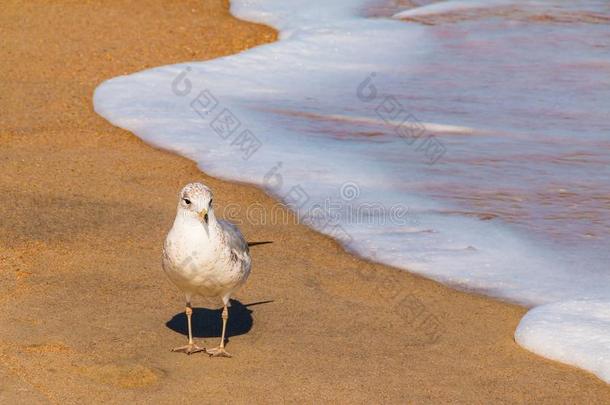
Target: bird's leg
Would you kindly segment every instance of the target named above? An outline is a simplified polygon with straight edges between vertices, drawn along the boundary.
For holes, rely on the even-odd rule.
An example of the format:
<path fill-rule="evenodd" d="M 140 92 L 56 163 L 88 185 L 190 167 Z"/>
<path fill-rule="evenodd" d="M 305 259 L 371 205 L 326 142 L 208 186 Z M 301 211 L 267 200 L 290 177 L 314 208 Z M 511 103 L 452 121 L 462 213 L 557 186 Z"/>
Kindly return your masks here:
<path fill-rule="evenodd" d="M 192 325 L 191 321 L 192 313 L 192 308 L 190 302 L 187 302 L 186 306 L 185 311 L 187 317 L 188 331 L 188 343 L 189 344 L 172 349 L 173 352 L 183 352 L 189 355 L 198 352 L 202 351 L 206 351 L 206 349 L 198 346 L 194 344 L 192 337 Z"/>
<path fill-rule="evenodd" d="M 226 305 L 224 305 L 222 313 L 222 319 L 223 323 L 222 328 L 222 334 L 220 343 L 219 347 L 207 350 L 206 350 L 209 355 L 213 357 L 232 357 L 232 355 L 225 351 L 224 347 L 225 339 L 226 326 L 228 319 L 228 309 Z"/>

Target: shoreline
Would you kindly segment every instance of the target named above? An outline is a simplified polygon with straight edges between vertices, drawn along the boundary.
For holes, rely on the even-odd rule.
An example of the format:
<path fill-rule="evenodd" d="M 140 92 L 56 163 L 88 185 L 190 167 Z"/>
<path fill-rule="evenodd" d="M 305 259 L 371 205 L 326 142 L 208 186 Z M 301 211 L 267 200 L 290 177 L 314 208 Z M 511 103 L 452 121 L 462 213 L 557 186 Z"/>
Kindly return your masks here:
<path fill-rule="evenodd" d="M 8 50 L 15 49 L 3 63 L 8 91 L 1 108 L 8 113 L 0 120 L 3 170 L 0 176 L 3 193 L 2 253 L 2 323 L 14 326 L 0 335 L 0 375 L 7 376 L 0 388 L 0 399 L 65 400 L 157 400 L 248 400 L 401 401 L 475 401 L 499 399 L 510 401 L 599 401 L 608 396 L 608 387 L 592 374 L 538 357 L 518 347 L 512 335 L 526 308 L 450 289 L 431 280 L 357 258 L 333 240 L 301 225 L 241 225 L 250 242 L 270 240 L 274 243 L 253 248 L 253 275 L 236 297 L 235 313 L 230 315 L 228 349 L 236 356 L 228 361 L 168 353 L 169 348 L 184 340 L 181 294 L 165 279 L 159 264 L 161 243 L 174 217 L 176 192 L 188 181 L 201 180 L 213 188 L 219 204 L 257 202 L 269 210 L 277 203 L 258 188 L 210 178 L 187 159 L 149 146 L 130 133 L 112 126 L 92 111 L 92 90 L 105 79 L 149 67 L 227 55 L 276 38 L 272 29 L 236 20 L 228 14 L 227 2 L 171 4 L 152 0 L 139 8 L 124 2 L 62 7 L 10 4 L 2 17 Z M 207 346 L 215 344 L 218 312 L 201 309 L 206 302 L 195 300 L 195 338 Z M 61 46 L 46 46 L 43 40 L 49 19 L 61 25 Z"/>

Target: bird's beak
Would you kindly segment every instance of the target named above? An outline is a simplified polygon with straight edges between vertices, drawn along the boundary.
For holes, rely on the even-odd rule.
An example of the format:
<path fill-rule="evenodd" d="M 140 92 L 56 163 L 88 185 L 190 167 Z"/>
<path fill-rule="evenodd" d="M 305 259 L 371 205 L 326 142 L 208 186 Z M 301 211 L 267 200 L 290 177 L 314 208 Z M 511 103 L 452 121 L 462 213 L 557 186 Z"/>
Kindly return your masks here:
<path fill-rule="evenodd" d="M 200 219 L 201 220 L 207 224 L 208 222 L 208 213 L 207 209 L 202 209 L 198 214 L 198 216 Z"/>

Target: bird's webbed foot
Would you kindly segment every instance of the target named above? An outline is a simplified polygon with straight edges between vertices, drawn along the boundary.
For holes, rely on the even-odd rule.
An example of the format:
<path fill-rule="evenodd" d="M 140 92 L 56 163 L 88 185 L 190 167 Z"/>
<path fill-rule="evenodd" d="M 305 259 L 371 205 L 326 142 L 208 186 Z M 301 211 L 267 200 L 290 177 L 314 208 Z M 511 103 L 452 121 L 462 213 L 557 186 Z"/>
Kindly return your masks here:
<path fill-rule="evenodd" d="M 208 349 L 205 351 L 212 357 L 232 357 L 232 355 L 226 351 L 225 350 L 225 349 L 221 347 L 216 347 L 218 348 Z"/>
<path fill-rule="evenodd" d="M 199 352 L 207 352 L 207 350 L 203 347 L 201 347 L 193 343 L 194 344 L 189 344 L 182 346 L 174 348 L 170 351 L 175 352 L 182 352 L 187 354 L 188 355 Z"/>

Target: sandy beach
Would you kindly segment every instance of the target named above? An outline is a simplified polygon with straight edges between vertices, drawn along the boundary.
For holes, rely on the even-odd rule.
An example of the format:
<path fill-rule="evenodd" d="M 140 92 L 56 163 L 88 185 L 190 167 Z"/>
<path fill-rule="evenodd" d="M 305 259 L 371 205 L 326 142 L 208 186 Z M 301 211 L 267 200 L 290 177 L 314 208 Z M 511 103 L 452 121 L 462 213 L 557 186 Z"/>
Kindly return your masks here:
<path fill-rule="evenodd" d="M 241 209 L 240 227 L 250 242 L 272 242 L 253 247 L 253 272 L 245 288 L 237 294 L 230 314 L 227 349 L 235 356 L 230 359 L 172 353 L 169 348 L 185 343 L 184 297 L 161 272 L 161 243 L 175 216 L 177 190 L 190 181 L 202 181 L 214 189 L 216 206 L 260 204 L 267 212 L 278 208 L 275 201 L 254 187 L 222 181 L 201 173 L 193 162 L 146 144 L 128 132 L 114 127 L 93 112 L 92 93 L 103 80 L 160 65 L 229 55 L 277 39 L 273 29 L 240 21 L 228 14 L 228 1 L 159 1 L 18 2 L 8 0 L 0 13 L 1 61 L 0 128 L 0 403 L 91 403 L 278 402 L 501 403 L 602 403 L 610 398 L 610 388 L 590 373 L 541 358 L 518 347 L 512 336 L 526 308 L 459 291 L 396 269 L 363 261 L 344 251 L 336 242 L 292 221 L 280 224 L 248 223 Z M 208 302 L 195 300 L 195 337 L 206 346 L 216 346 L 220 333 L 220 310 Z"/>

